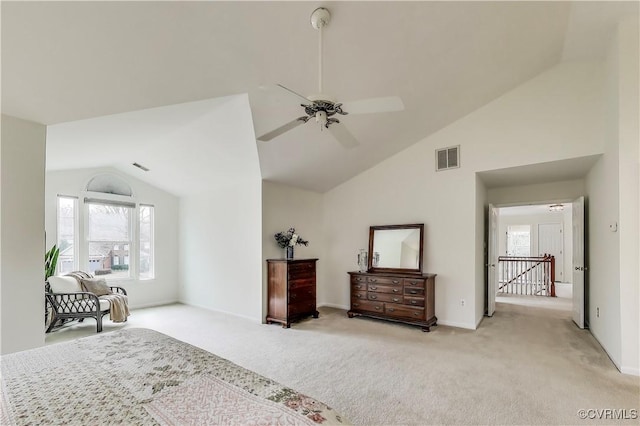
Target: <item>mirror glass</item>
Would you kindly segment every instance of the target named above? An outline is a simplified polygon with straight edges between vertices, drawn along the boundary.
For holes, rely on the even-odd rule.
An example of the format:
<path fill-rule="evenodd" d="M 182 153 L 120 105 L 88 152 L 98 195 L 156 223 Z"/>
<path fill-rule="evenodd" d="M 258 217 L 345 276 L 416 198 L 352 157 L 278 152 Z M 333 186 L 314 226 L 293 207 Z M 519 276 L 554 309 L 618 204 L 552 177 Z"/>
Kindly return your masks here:
<path fill-rule="evenodd" d="M 422 268 L 423 234 L 424 228 L 423 223 L 413 225 L 403 225 L 371 226 L 370 231 L 369 260 L 369 269 L 373 271 L 415 271 L 420 272 Z"/>
<path fill-rule="evenodd" d="M 373 261 L 372 266 L 382 268 L 400 268 L 419 269 L 420 239 L 420 233 L 418 229 L 390 229 L 388 230 L 375 230 L 374 233 Z"/>

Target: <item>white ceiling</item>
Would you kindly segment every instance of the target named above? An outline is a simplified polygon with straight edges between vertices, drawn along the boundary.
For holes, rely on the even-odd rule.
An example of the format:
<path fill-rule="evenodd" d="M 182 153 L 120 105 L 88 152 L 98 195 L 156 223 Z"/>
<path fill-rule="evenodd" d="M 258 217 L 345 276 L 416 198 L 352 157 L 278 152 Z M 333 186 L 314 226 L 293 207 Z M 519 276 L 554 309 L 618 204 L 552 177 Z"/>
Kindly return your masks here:
<path fill-rule="evenodd" d="M 407 109 L 402 112 L 344 117 L 343 122 L 362 143 L 357 149 L 345 150 L 326 133 L 309 123 L 267 143 L 257 143 L 262 178 L 324 192 L 496 98 L 565 58 L 601 59 L 606 44 L 602 43 L 617 18 L 637 9 L 637 4 L 592 7 L 582 3 L 546 2 L 2 2 L 2 112 L 49 125 L 198 100 L 248 93 L 255 132 L 259 135 L 301 115 L 297 100 L 287 94 L 261 90 L 259 86 L 280 83 L 306 95 L 317 92 L 317 54 L 318 32 L 309 25 L 310 12 L 321 5 L 330 9 L 333 19 L 324 32 L 324 89 L 342 102 L 370 97 L 400 95 Z M 154 165 L 157 172 L 178 176 L 189 171 L 171 161 Z M 155 159 L 151 151 L 139 150 L 136 161 L 145 164 Z M 70 166 L 59 156 L 46 161 L 52 169 Z M 73 149 L 66 137 L 47 141 Z M 86 145 L 105 143 L 98 137 L 75 142 Z M 181 154 L 198 160 L 198 149 Z M 77 154 L 75 165 L 85 159 Z"/>

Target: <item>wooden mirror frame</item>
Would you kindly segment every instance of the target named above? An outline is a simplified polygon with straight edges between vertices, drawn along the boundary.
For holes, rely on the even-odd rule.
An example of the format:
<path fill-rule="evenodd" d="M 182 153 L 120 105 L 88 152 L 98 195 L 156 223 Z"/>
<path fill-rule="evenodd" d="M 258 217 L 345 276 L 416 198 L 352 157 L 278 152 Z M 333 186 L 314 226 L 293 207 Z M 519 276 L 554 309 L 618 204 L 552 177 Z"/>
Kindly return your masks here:
<path fill-rule="evenodd" d="M 424 224 L 408 224 L 404 225 L 396 225 L 374 226 L 370 226 L 369 241 L 368 266 L 368 272 L 375 273 L 382 273 L 384 272 L 389 273 L 422 274 L 423 266 L 423 255 L 424 233 Z M 374 232 L 378 230 L 399 230 L 401 229 L 419 229 L 420 231 L 419 258 L 418 267 L 417 269 L 409 268 L 387 268 L 373 267 L 373 259 L 374 253 L 373 249 L 374 245 Z"/>

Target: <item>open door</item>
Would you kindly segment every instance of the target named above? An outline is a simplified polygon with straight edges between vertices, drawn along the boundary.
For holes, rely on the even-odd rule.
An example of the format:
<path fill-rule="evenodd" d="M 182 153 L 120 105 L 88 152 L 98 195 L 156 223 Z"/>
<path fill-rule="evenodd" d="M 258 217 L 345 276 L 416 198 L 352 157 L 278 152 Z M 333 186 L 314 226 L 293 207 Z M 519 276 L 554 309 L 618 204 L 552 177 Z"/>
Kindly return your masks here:
<path fill-rule="evenodd" d="M 498 216 L 497 209 L 491 204 L 489 204 L 488 211 L 489 218 L 488 222 L 489 226 L 488 233 L 488 266 L 487 305 L 487 315 L 492 316 L 495 311 L 495 306 L 496 294 L 498 283 L 497 264 L 498 266 Z"/>
<path fill-rule="evenodd" d="M 588 269 L 585 267 L 584 244 L 585 225 L 584 222 L 584 197 L 580 197 L 572 203 L 572 219 L 573 241 L 573 272 L 572 277 L 573 281 L 573 312 L 572 314 L 573 320 L 580 328 L 584 328 L 585 308 L 585 298 L 584 294 L 585 272 Z"/>

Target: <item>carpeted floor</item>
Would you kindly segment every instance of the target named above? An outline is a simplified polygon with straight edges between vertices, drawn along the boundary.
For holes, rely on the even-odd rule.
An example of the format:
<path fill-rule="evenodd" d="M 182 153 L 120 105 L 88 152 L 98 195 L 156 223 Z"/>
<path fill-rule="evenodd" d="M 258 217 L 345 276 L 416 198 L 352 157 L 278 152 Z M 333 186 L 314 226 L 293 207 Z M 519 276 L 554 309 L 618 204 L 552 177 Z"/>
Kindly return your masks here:
<path fill-rule="evenodd" d="M 638 420 L 580 419 L 577 410 L 627 410 L 616 412 L 630 418 L 640 407 L 640 378 L 620 374 L 590 333 L 575 326 L 566 310 L 498 303 L 495 316 L 485 319 L 477 331 L 438 326 L 430 333 L 422 333 L 419 328 L 362 318 L 347 319 L 345 311 L 322 307 L 320 318 L 305 320 L 286 330 L 276 325 L 262 325 L 240 318 L 178 304 L 134 311 L 126 327 L 145 327 L 154 329 L 205 349 L 320 400 L 335 408 L 352 422 L 359 425 L 431 424 L 638 424 Z M 82 324 L 71 326 L 47 336 L 47 344 L 95 333 L 95 322 L 87 320 Z M 105 332 L 123 327 L 105 320 Z"/>

